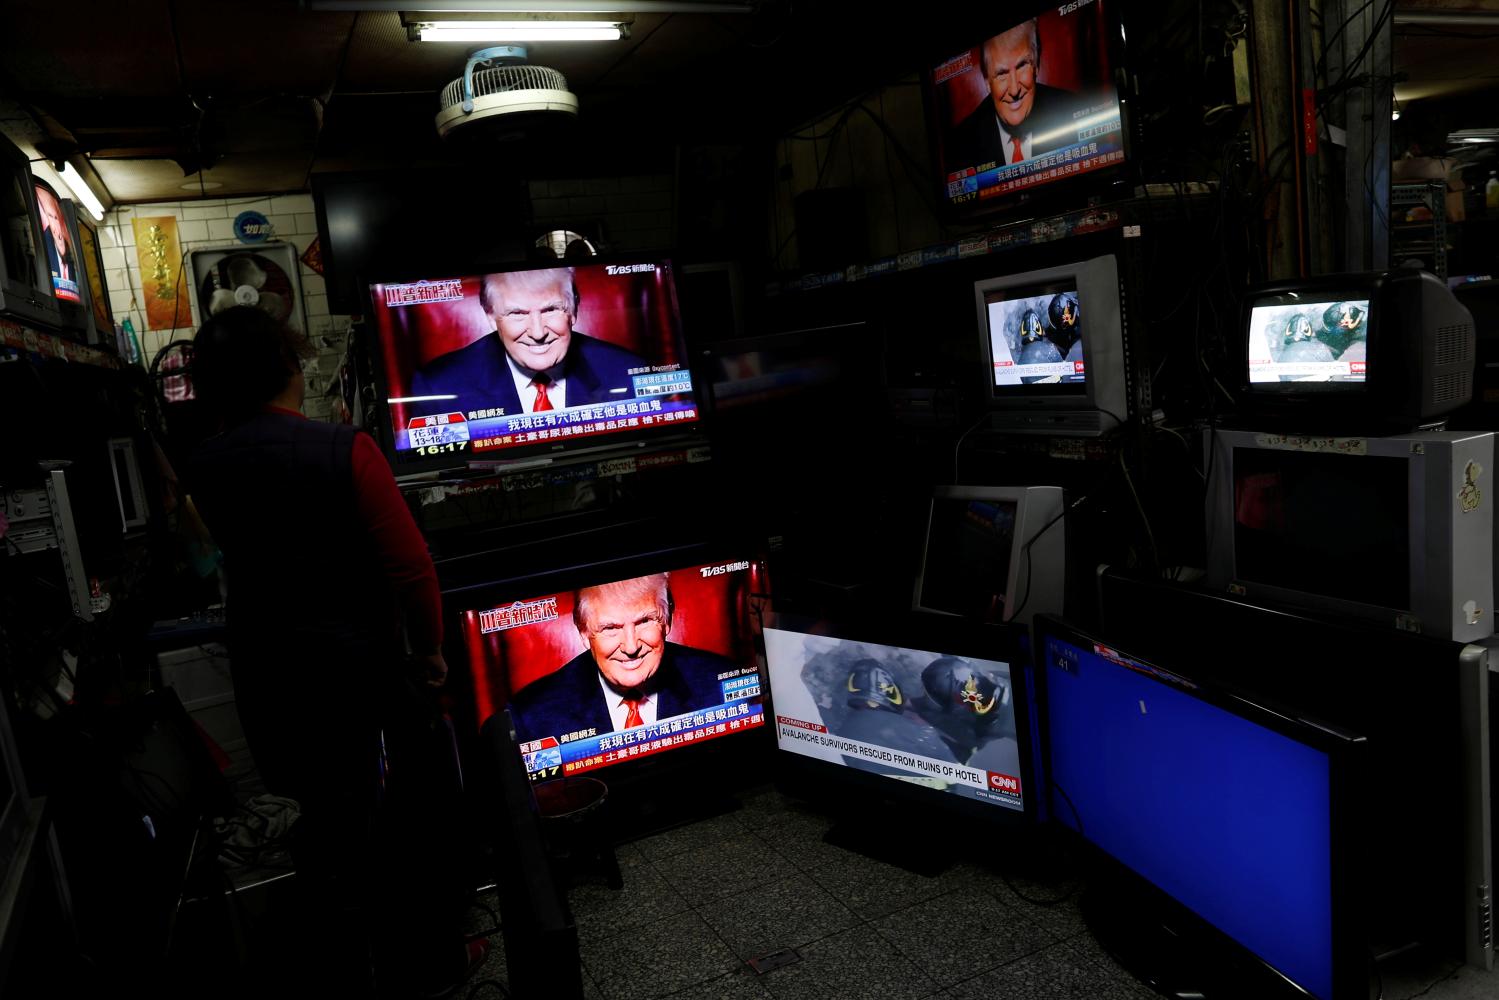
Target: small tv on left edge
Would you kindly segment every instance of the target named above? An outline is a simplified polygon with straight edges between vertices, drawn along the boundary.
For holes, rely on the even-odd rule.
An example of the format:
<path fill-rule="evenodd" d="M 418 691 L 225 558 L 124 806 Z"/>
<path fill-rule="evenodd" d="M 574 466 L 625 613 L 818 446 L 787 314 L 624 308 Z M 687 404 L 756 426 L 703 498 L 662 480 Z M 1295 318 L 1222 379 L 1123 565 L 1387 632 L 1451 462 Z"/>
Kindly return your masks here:
<path fill-rule="evenodd" d="M 61 319 L 42 242 L 42 234 L 33 178 L 26 155 L 0 134 L 0 314 L 25 323 L 34 323 L 50 329 L 59 326 Z"/>
<path fill-rule="evenodd" d="M 398 473 L 464 465 L 473 459 L 560 453 L 625 441 L 656 440 L 694 430 L 700 414 L 681 321 L 673 265 L 668 259 L 642 257 L 610 263 L 564 264 L 419 281 L 378 283 L 371 286 L 373 326 L 377 339 L 389 425 L 388 452 Z"/>

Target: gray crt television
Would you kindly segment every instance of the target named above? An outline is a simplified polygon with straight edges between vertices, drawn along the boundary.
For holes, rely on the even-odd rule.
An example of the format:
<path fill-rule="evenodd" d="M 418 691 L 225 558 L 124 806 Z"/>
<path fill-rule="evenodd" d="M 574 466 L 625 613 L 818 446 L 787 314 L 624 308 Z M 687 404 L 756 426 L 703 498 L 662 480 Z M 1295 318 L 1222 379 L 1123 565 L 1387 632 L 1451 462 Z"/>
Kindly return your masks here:
<path fill-rule="evenodd" d="M 1061 613 L 1065 586 L 1065 534 L 1063 489 L 1053 486 L 1007 487 L 945 486 L 935 488 L 929 511 L 924 547 L 913 596 L 913 610 L 960 616 L 991 624 L 1013 621 L 1028 622 L 1035 612 Z"/>
<path fill-rule="evenodd" d="M 1083 437 L 1104 435 L 1125 421 L 1127 404 L 1123 308 L 1116 257 L 1107 254 L 1087 260 L 982 280 L 973 284 L 978 326 L 985 364 L 991 429 L 1002 432 Z"/>
<path fill-rule="evenodd" d="M 1207 463 L 1207 584 L 1257 602 L 1329 612 L 1456 641 L 1476 642 L 1494 633 L 1493 536 L 1493 433 L 1431 431 L 1385 437 L 1327 437 L 1233 430 L 1214 431 Z"/>

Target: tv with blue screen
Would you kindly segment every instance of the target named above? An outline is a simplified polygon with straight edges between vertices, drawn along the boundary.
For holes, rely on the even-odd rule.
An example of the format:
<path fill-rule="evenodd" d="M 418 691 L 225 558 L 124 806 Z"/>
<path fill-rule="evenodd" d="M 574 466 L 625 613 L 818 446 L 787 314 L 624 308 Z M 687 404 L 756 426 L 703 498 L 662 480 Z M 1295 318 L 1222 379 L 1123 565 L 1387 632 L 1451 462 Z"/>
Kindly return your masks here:
<path fill-rule="evenodd" d="M 1203 683 L 1189 675 L 1193 664 L 1152 664 L 1046 615 L 1036 622 L 1043 754 L 1053 819 L 1080 837 L 1120 880 L 1098 884 L 1128 887 L 1128 902 L 1085 907 L 1085 912 L 1115 911 L 1130 930 L 1121 937 L 1095 924 L 1095 932 L 1135 974 L 1165 991 L 1188 989 L 1219 995 L 1194 977 L 1219 975 L 1254 984 L 1244 996 L 1309 996 L 1329 1000 L 1366 996 L 1368 952 L 1360 946 L 1358 906 L 1350 890 L 1349 858 L 1360 837 L 1349 799 L 1363 759 L 1362 738 Z M 1171 927 L 1186 963 L 1145 945 L 1151 927 Z"/>

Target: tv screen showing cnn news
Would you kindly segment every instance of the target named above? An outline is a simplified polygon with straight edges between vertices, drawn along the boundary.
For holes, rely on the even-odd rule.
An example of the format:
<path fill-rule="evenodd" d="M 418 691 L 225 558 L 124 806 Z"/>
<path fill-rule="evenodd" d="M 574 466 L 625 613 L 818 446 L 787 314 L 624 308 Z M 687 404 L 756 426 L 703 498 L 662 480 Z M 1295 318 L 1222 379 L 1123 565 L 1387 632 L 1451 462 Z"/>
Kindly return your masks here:
<path fill-rule="evenodd" d="M 763 630 L 778 745 L 784 751 L 1016 811 L 1024 811 L 1020 749 L 1010 668 L 1008 663 L 769 627 Z"/>

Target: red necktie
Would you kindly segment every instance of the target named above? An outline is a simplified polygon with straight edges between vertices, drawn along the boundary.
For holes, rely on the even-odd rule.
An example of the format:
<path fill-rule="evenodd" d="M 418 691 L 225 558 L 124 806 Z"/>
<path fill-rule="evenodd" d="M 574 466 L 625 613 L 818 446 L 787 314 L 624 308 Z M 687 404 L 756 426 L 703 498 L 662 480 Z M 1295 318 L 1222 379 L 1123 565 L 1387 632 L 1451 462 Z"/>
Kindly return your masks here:
<path fill-rule="evenodd" d="M 631 728 L 638 727 L 644 725 L 644 723 L 639 710 L 642 700 L 623 699 L 622 704 L 628 708 L 628 712 L 625 722 L 625 728 Z"/>
<path fill-rule="evenodd" d="M 548 381 L 545 376 L 538 375 L 531 383 L 536 389 L 536 395 L 533 412 L 549 411 L 553 409 L 547 395 L 547 387 Z"/>
<path fill-rule="evenodd" d="M 1012 137 L 1011 140 L 1013 147 L 1013 153 L 1010 163 L 1023 163 L 1024 157 L 1022 146 L 1022 139 L 1018 137 Z"/>

